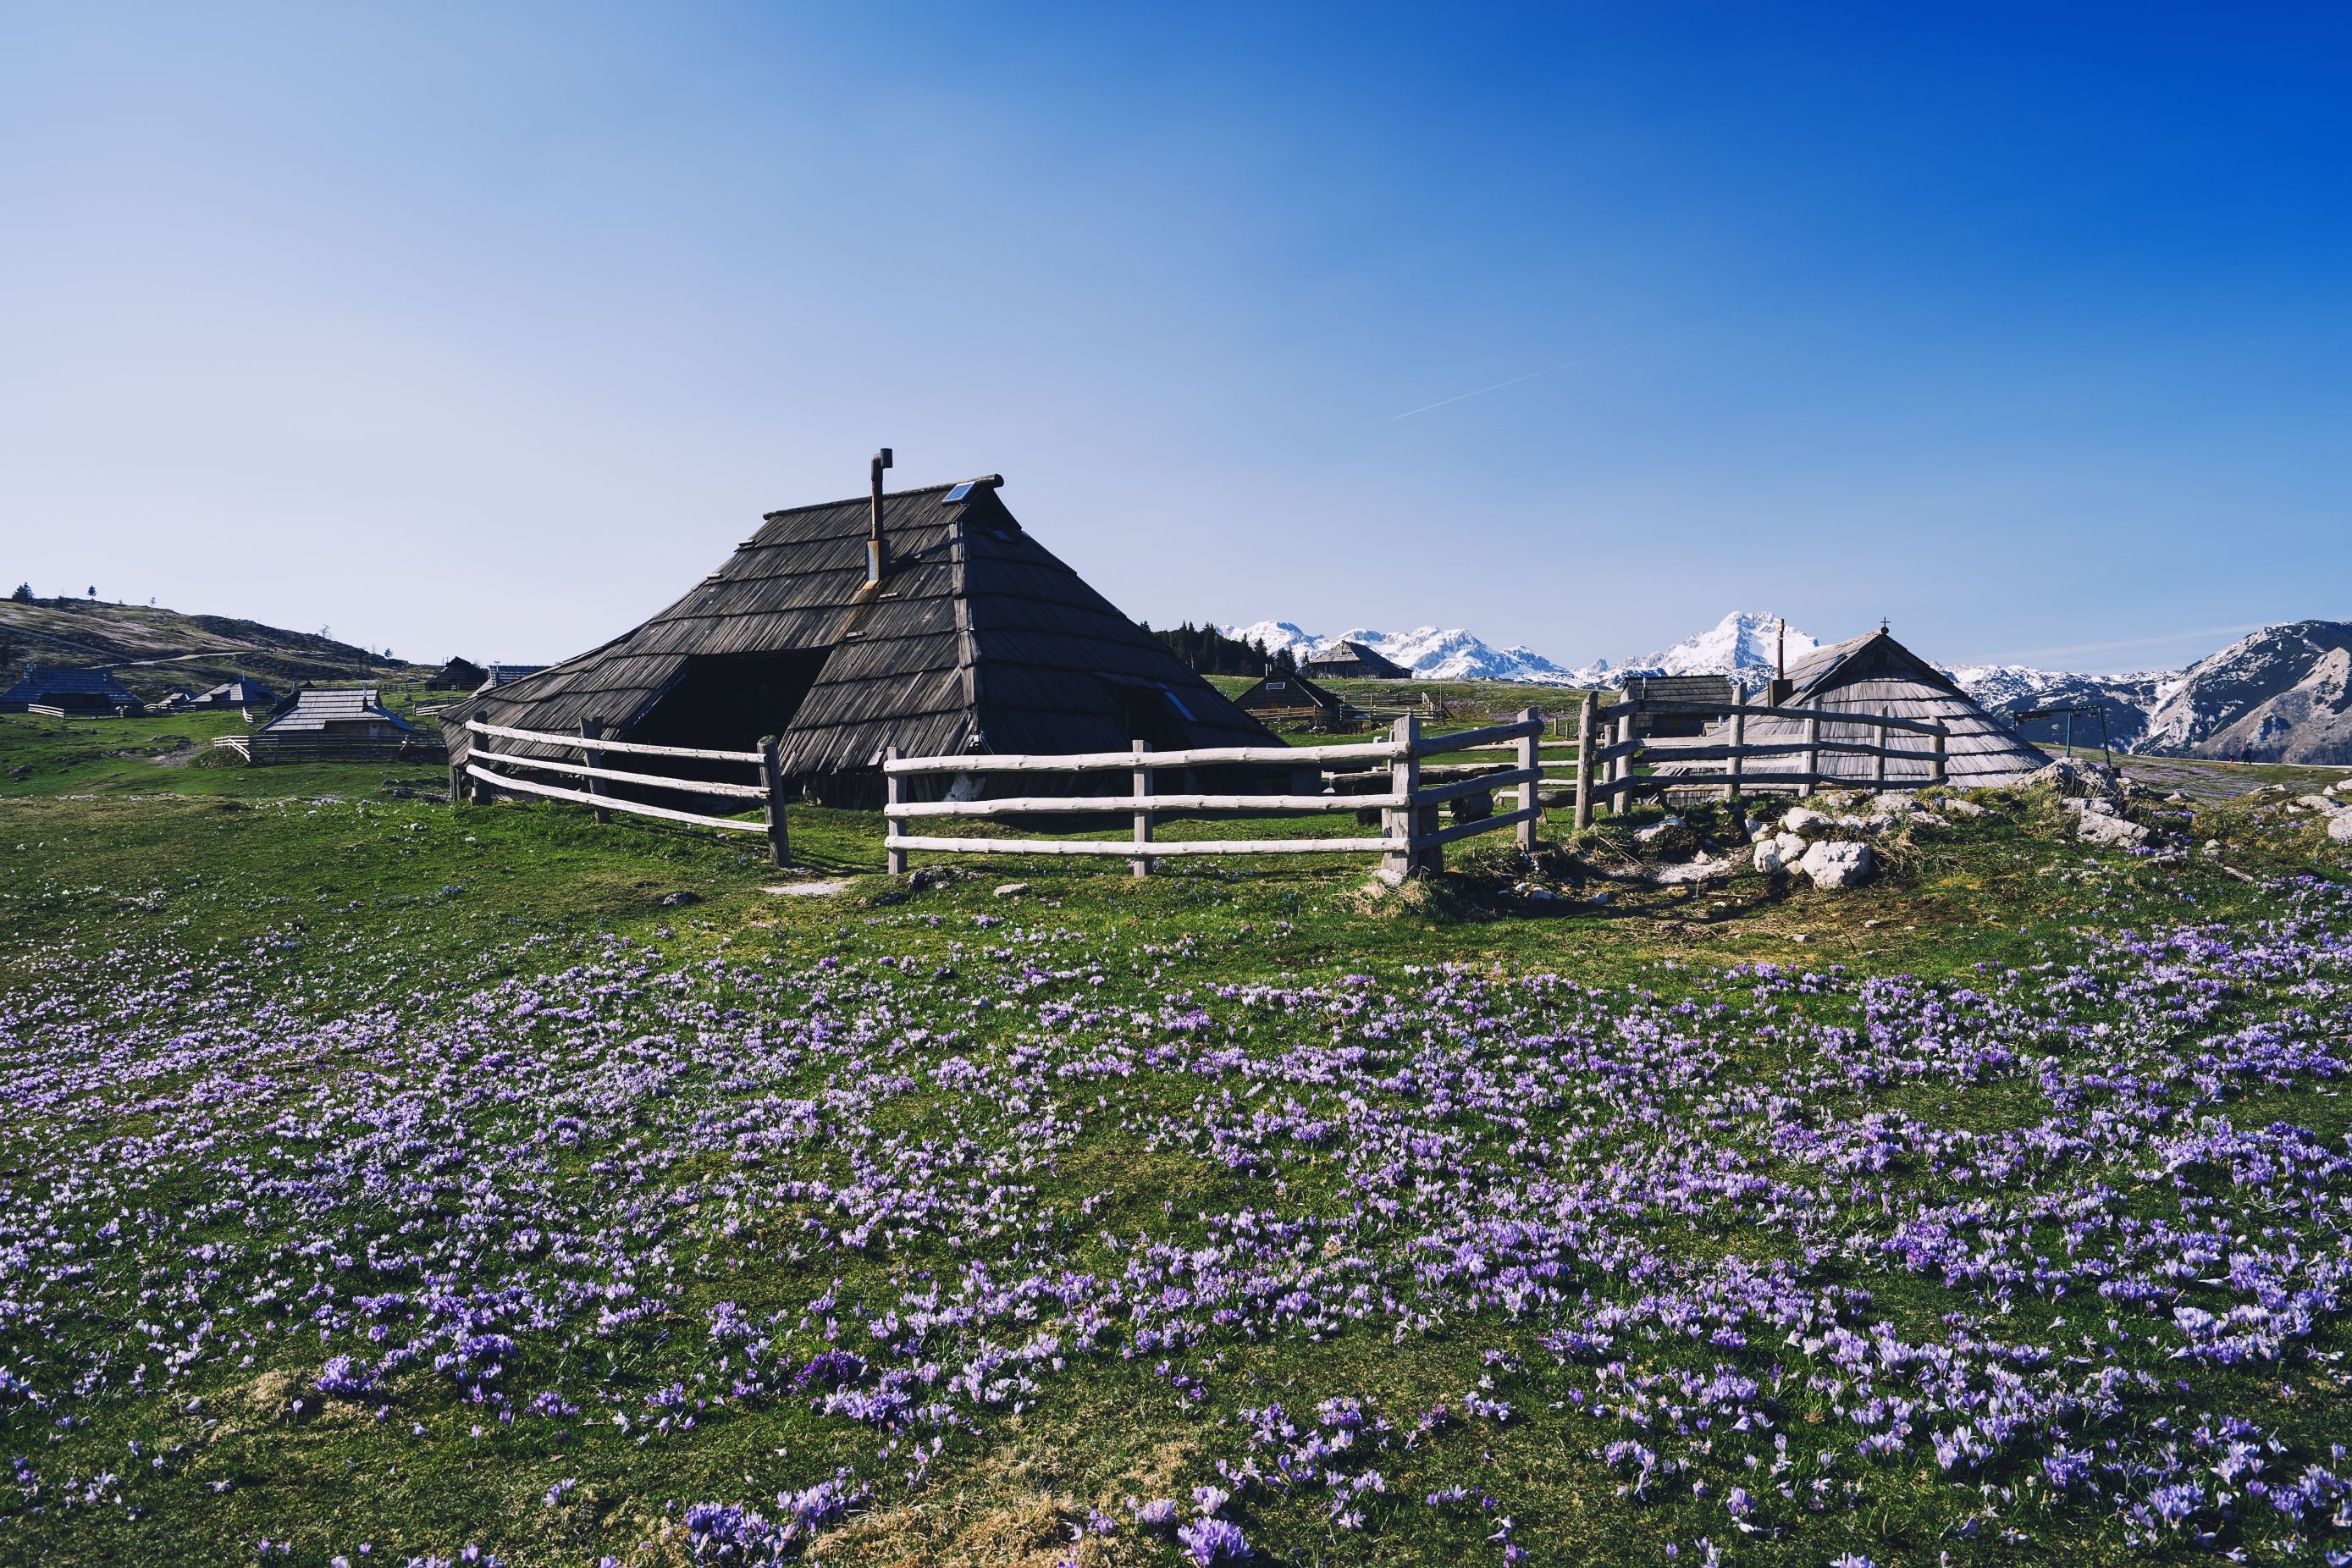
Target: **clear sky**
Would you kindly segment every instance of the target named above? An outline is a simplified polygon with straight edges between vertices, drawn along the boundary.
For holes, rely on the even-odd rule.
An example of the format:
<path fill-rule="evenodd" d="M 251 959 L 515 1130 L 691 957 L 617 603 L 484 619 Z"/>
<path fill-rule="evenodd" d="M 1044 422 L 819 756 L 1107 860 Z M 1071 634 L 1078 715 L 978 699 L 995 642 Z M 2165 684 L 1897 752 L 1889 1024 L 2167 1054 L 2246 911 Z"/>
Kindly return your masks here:
<path fill-rule="evenodd" d="M 1927 655 L 2104 668 L 2184 660 L 2266 620 L 2352 616 L 2352 13 L 2340 6 L 1625 5 L 1473 8 L 688 5 L 128 6 L 0 3 L 0 574 L 60 589 L 318 628 L 415 658 L 553 659 L 610 637 L 691 586 L 772 509 L 860 493 L 872 448 L 893 445 L 907 485 L 1003 471 L 1006 500 L 1041 539 L 1134 616 L 1397 628 L 1434 621 L 1574 661 L 1638 653 L 1751 607 L 1831 638 L 1891 619 Z"/>

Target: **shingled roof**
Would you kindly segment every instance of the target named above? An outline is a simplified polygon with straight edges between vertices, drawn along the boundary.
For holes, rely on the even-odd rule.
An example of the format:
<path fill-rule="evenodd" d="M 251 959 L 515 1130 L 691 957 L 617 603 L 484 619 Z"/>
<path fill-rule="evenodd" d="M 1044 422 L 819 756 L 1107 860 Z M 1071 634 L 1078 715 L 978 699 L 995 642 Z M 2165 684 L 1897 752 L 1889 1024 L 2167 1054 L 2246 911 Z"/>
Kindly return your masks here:
<path fill-rule="evenodd" d="M 118 706 L 138 706 L 141 700 L 115 679 L 110 668 L 89 667 L 47 667 L 28 664 L 17 683 L 0 693 L 0 709 L 21 711 L 29 704 L 81 709 L 112 708 Z"/>
<path fill-rule="evenodd" d="M 963 487 L 936 486 L 886 495 L 883 514 L 889 562 L 878 588 L 866 589 L 868 497 L 772 512 L 726 563 L 664 612 L 599 647 L 451 706 L 442 721 L 454 763 L 464 762 L 467 720 L 572 734 L 584 719 L 602 722 L 606 737 L 721 748 L 751 743 L 763 732 L 781 735 L 785 773 L 813 779 L 876 769 L 888 745 L 908 755 L 1124 750 L 1133 738 L 1181 746 L 1265 744 L 1274 739 L 1028 534 L 1003 504 L 992 478 Z"/>
<path fill-rule="evenodd" d="M 381 707 L 376 688 L 339 689 L 305 688 L 298 690 L 293 705 L 261 727 L 260 733 L 283 735 L 302 731 L 348 731 L 365 725 L 414 732 L 414 726 Z"/>
<path fill-rule="evenodd" d="M 1940 723 L 1947 727 L 1947 779 L 1954 786 L 1968 787 L 2012 781 L 2048 764 L 2049 759 L 1960 690 L 1949 678 L 1892 637 L 1884 628 L 1814 650 L 1788 668 L 1788 694 L 1781 704 Z M 1746 721 L 1746 739 L 1750 744 L 1801 739 L 1804 721 L 1752 717 Z M 1874 773 L 1873 758 L 1825 752 L 1821 758 L 1821 770 L 1864 781 Z M 1821 733 L 1826 740 L 1868 742 L 1875 737 L 1869 725 L 1823 723 Z M 1929 774 L 1927 762 L 1889 761 L 1886 776 L 1895 783 L 1918 782 Z M 1924 738 L 1895 733 L 1889 743 L 1906 748 L 1924 745 Z"/>

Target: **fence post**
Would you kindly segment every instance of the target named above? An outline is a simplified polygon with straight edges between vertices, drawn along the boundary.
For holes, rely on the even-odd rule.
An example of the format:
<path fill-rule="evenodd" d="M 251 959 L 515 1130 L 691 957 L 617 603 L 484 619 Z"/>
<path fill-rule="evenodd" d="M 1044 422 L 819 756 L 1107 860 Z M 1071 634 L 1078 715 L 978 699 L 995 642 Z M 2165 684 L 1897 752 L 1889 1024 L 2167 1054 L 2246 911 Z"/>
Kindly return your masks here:
<path fill-rule="evenodd" d="M 604 729 L 600 719 L 587 718 L 580 721 L 580 732 L 584 742 L 602 739 Z M 603 767 L 604 755 L 600 749 L 583 746 L 583 763 L 591 767 Z M 609 793 L 604 780 L 591 778 L 586 782 L 589 793 L 595 795 L 604 795 Z M 600 825 L 611 823 L 611 812 L 600 806 L 593 809 L 593 820 Z"/>
<path fill-rule="evenodd" d="M 886 838 L 900 837 L 902 830 L 902 819 L 888 814 L 888 808 L 904 804 L 904 775 L 887 772 L 886 767 L 885 776 L 886 796 Z M 904 874 L 908 868 L 908 856 L 906 850 L 893 847 L 887 850 L 886 867 L 888 874 L 895 876 Z M 885 763 L 898 760 L 900 753 L 898 747 L 894 744 L 886 748 Z"/>
<path fill-rule="evenodd" d="M 452 805 L 462 805 L 467 804 L 466 775 L 463 770 L 463 764 L 453 762 L 448 766 L 448 800 Z"/>
<path fill-rule="evenodd" d="M 773 864 L 779 868 L 792 865 L 787 831 L 783 776 L 781 764 L 781 739 L 770 735 L 761 739 L 759 744 L 761 780 L 766 792 L 767 833 Z"/>
<path fill-rule="evenodd" d="M 1939 724 L 1932 735 L 1931 782 L 1939 785 L 1947 783 L 1947 743 L 1948 729 Z"/>
<path fill-rule="evenodd" d="M 1580 701 L 1579 712 L 1577 779 L 1573 825 L 1578 829 L 1589 828 L 1592 822 L 1593 765 L 1597 693 L 1584 693 Z"/>
<path fill-rule="evenodd" d="M 1615 759 L 1612 789 L 1612 809 L 1613 815 L 1622 816 L 1632 810 L 1633 799 L 1632 779 L 1633 760 L 1631 749 L 1633 728 L 1633 704 L 1622 704 L 1615 726 L 1615 746 L 1626 749 Z"/>
<path fill-rule="evenodd" d="M 1132 742 L 1132 750 L 1139 759 L 1133 772 L 1133 792 L 1138 803 L 1133 818 L 1133 836 L 1135 844 L 1139 847 L 1150 844 L 1152 835 L 1152 813 L 1144 804 L 1152 793 L 1150 770 L 1139 763 L 1140 756 L 1151 749 L 1150 742 L 1139 740 Z M 1129 861 L 1131 874 L 1138 879 L 1150 875 L 1151 864 L 1150 857 L 1139 854 Z"/>
<path fill-rule="evenodd" d="M 1399 846 L 1384 853 L 1381 870 L 1392 879 L 1401 879 L 1411 873 L 1416 863 L 1412 843 L 1418 830 L 1417 796 L 1419 717 L 1409 712 L 1396 719 L 1391 729 L 1391 742 L 1403 749 L 1391 760 L 1390 793 L 1403 804 L 1382 808 L 1383 837 Z"/>
<path fill-rule="evenodd" d="M 1536 775 L 1520 785 L 1519 803 L 1521 813 L 1527 818 L 1517 826 L 1518 841 L 1522 850 L 1532 854 L 1537 843 L 1538 818 L 1541 806 L 1540 784 L 1540 752 L 1543 726 L 1540 715 L 1534 707 L 1520 710 L 1519 720 L 1528 725 L 1528 732 L 1519 740 L 1517 748 L 1518 768 Z"/>
<path fill-rule="evenodd" d="M 1883 721 L 1874 726 L 1876 752 L 1874 760 L 1874 784 L 1883 793 L 1886 777 L 1886 751 L 1888 741 L 1888 728 Z"/>
<path fill-rule="evenodd" d="M 1729 754 L 1727 760 L 1724 802 L 1736 810 L 1741 802 L 1741 780 L 1745 731 L 1745 689 L 1734 685 L 1728 729 Z"/>
<path fill-rule="evenodd" d="M 1820 739 L 1821 721 L 1817 714 L 1808 715 L 1805 727 L 1807 790 L 1808 794 L 1818 794 L 1821 786 L 1820 760 Z"/>

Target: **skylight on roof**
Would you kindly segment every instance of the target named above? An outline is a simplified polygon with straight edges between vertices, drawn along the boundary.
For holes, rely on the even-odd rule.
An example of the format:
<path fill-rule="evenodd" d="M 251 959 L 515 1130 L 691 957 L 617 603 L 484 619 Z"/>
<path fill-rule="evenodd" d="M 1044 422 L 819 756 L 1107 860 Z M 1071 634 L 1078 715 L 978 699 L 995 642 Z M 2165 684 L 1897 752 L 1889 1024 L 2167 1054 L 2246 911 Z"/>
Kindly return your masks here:
<path fill-rule="evenodd" d="M 957 503 L 964 501 L 975 488 L 977 481 L 969 480 L 959 483 L 952 487 L 943 500 L 948 503 Z"/>

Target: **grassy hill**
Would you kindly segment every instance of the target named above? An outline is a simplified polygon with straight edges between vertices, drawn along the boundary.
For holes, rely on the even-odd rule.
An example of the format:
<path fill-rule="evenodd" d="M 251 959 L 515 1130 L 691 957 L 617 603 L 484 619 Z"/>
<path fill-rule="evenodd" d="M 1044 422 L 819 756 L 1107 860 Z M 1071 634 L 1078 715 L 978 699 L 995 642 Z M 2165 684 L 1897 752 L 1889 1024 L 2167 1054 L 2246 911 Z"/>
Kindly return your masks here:
<path fill-rule="evenodd" d="M 2193 809 L 2229 858 L 2157 861 L 2064 838 L 2055 800 L 2014 791 L 1921 838 L 1875 883 L 1839 895 L 1743 872 L 1720 886 L 1515 903 L 1511 868 L 1453 879 L 1428 900 L 1365 900 L 1361 863 L 1154 875 L 1006 859 L 920 889 L 884 876 L 877 815 L 793 807 L 794 844 L 841 886 L 793 897 L 742 841 L 541 805 L 456 809 L 431 796 L 437 769 L 172 769 L 129 753 L 168 739 L 146 720 L 79 735 L 0 715 L 0 748 L 38 736 L 51 761 L 0 802 L 0 1563 L 260 1562 L 625 1563 L 808 1560 L 845 1563 L 1174 1568 L 1216 1555 L 1207 1510 L 1276 1564 L 1694 1563 L 1930 1564 L 2311 1560 L 2340 1546 L 2351 1193 L 2341 1008 L 2352 960 L 2352 865 L 2273 769 L 2205 770 L 2271 792 Z"/>
<path fill-rule="evenodd" d="M 52 598 L 29 601 L 0 600 L 0 639 L 20 646 L 15 669 L 26 663 L 111 667 L 122 684 L 150 701 L 181 687 L 199 690 L 236 677 L 249 677 L 283 690 L 296 684 L 414 679 L 421 669 L 347 643 L 243 619 L 88 600 Z"/>

